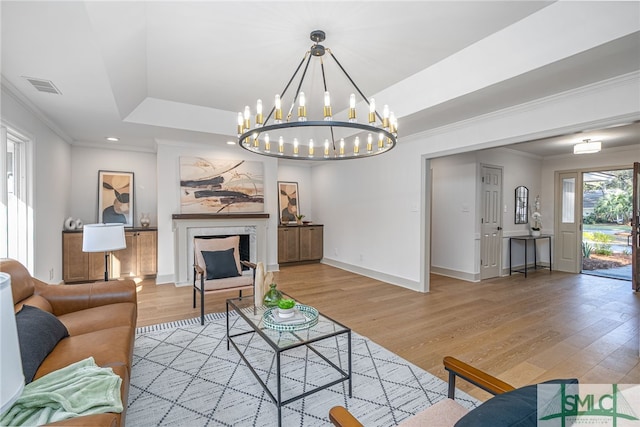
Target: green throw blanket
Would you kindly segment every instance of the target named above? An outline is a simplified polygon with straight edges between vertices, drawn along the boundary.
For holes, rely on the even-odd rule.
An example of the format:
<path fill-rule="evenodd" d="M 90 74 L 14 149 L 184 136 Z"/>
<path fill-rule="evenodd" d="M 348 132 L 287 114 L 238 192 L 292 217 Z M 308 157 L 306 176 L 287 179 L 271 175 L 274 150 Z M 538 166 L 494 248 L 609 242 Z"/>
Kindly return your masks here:
<path fill-rule="evenodd" d="M 90 357 L 48 374 L 26 385 L 21 395 L 11 408 L 0 416 L 0 426 L 35 426 L 63 420 L 79 416 L 111 412 L 120 413 L 123 409 L 120 390 L 122 379 L 109 368 L 101 368 L 96 365 L 94 359 Z"/>

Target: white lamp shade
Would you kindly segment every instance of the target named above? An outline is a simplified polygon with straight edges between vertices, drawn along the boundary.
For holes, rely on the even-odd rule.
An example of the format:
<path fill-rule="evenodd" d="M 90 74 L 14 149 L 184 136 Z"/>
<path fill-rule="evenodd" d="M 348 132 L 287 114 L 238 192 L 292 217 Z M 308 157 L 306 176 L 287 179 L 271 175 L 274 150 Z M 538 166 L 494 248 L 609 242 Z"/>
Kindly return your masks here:
<path fill-rule="evenodd" d="M 0 315 L 1 319 L 0 328 L 0 341 L 2 345 L 0 352 L 0 376 L 2 383 L 0 389 L 0 414 L 9 409 L 22 393 L 25 381 L 22 368 L 22 364 L 19 344 L 16 326 L 10 276 L 6 273 L 0 272 Z"/>
<path fill-rule="evenodd" d="M 104 252 L 118 250 L 126 248 L 124 228 L 124 224 L 88 224 L 83 227 L 83 252 Z"/>

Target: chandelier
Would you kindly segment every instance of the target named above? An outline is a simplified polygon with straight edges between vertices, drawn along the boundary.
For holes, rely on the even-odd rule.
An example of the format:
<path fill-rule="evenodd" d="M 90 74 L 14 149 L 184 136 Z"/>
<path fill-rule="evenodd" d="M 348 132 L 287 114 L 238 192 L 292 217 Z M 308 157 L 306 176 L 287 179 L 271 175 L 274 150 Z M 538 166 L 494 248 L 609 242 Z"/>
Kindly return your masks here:
<path fill-rule="evenodd" d="M 306 160 L 337 160 L 369 157 L 387 152 L 397 144 L 397 120 L 386 104 L 381 115 L 376 109 L 375 99 L 366 97 L 329 49 L 320 44 L 325 40 L 325 32 L 316 29 L 309 36 L 314 43 L 306 53 L 281 93 L 275 96 L 274 103 L 265 119 L 262 100 L 257 99 L 255 116 L 247 105 L 243 112 L 238 113 L 237 131 L 240 147 L 257 154 L 279 158 Z M 344 112 L 334 116 L 325 71 L 325 53 L 328 53 L 353 89 L 349 97 L 349 103 Z M 364 116 L 366 123 L 358 121 L 358 114 L 356 110 L 356 93 L 368 106 L 368 112 Z M 322 100 L 312 101 L 306 97 L 303 89 L 324 94 Z M 318 75 L 314 71 L 319 66 L 321 81 L 314 82 L 320 87 L 315 89 L 311 78 L 304 79 L 310 75 Z M 297 87 L 287 99 L 287 91 L 298 77 Z"/>

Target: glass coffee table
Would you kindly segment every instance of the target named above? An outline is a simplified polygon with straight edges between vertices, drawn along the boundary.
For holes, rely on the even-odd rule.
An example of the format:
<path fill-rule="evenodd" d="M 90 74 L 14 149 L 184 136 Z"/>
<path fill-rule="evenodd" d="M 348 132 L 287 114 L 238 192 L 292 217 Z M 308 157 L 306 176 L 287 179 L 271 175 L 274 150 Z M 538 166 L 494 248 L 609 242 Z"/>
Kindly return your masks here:
<path fill-rule="evenodd" d="M 352 397 L 352 374 L 351 329 L 307 306 L 303 307 L 309 322 L 305 325 L 278 325 L 268 319 L 265 323 L 264 314 L 271 309 L 254 305 L 253 296 L 227 299 L 226 304 L 227 350 L 232 345 L 273 402 L 276 404 L 278 412 L 278 426 L 282 424 L 282 407 L 295 401 L 348 380 L 348 396 Z"/>

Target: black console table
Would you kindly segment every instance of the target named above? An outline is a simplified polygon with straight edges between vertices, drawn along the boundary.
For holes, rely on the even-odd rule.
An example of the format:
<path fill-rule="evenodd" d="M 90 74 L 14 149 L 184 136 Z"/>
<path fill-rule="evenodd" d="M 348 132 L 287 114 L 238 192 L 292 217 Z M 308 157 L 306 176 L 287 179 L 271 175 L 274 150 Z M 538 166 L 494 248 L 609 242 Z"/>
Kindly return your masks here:
<path fill-rule="evenodd" d="M 533 241 L 534 263 L 534 270 L 540 268 L 548 268 L 551 272 L 552 268 L 551 235 L 543 235 L 537 236 L 525 235 L 523 236 L 513 236 L 509 238 L 509 271 L 510 275 L 514 272 L 519 272 L 524 273 L 525 277 L 527 277 L 527 258 L 527 250 L 529 241 Z M 515 240 L 524 241 L 524 269 L 512 269 L 512 242 Z M 547 239 L 549 254 L 549 266 L 547 267 L 542 266 L 538 267 L 536 249 L 536 240 Z"/>

